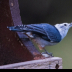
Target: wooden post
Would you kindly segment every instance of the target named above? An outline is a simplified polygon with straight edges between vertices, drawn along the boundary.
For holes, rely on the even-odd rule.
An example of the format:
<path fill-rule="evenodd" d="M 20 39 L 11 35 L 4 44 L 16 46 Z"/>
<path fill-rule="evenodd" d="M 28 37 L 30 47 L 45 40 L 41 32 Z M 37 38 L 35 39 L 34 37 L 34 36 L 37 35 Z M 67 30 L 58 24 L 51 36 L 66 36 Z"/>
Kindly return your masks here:
<path fill-rule="evenodd" d="M 35 60 L 24 62 L 12 64 L 3 66 L 0 66 L 0 69 L 62 69 L 62 58 L 57 57 L 54 57 L 50 58 L 43 59 L 37 60 Z"/>

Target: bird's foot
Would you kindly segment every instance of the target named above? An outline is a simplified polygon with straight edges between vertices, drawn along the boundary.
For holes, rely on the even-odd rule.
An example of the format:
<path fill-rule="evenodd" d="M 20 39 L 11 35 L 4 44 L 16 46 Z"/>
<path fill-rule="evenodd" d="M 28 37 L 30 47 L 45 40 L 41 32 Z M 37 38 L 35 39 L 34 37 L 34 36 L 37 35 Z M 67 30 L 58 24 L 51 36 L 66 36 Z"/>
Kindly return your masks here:
<path fill-rule="evenodd" d="M 52 57 L 54 57 L 52 53 L 50 53 L 42 52 L 41 54 L 45 57 L 47 58 Z"/>
<path fill-rule="evenodd" d="M 43 49 L 46 51 L 41 54 L 48 54 L 49 57 L 54 57 L 53 54 L 54 53 L 50 53 L 45 50 L 47 49 Z"/>
<path fill-rule="evenodd" d="M 49 56 L 54 57 L 53 53 L 47 53 Z"/>

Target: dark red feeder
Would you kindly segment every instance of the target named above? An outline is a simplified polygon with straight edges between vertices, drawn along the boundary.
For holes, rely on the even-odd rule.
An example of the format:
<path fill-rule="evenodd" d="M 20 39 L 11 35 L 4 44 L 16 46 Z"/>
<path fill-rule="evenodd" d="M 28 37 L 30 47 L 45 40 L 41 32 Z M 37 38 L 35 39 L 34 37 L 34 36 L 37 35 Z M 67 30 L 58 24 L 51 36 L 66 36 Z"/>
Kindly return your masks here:
<path fill-rule="evenodd" d="M 8 30 L 10 29 L 7 29 L 7 26 L 20 25 L 21 24 L 22 26 L 22 21 L 21 20 L 19 7 L 18 0 L 0 0 L 0 65 L 4 65 L 9 64 L 21 62 L 33 60 L 38 58 L 39 60 L 41 57 L 41 55 L 40 54 L 34 46 L 30 40 L 24 40 L 23 37 L 27 37 L 25 35 L 21 33 L 16 33 Z"/>
<path fill-rule="evenodd" d="M 62 58 L 59 58 L 59 57 L 50 57 L 50 58 L 46 58 L 42 56 L 40 52 L 34 46 L 33 43 L 28 39 L 28 37 L 25 35 L 21 33 L 18 32 L 16 33 L 16 32 L 9 31 L 9 29 L 7 28 L 7 26 L 17 26 L 17 25 L 22 25 L 22 22 L 25 24 L 25 23 L 28 24 L 28 23 L 41 23 L 42 22 L 42 23 L 46 21 L 43 20 L 46 18 L 45 16 L 47 16 L 48 13 L 50 15 L 52 11 L 52 8 L 50 7 L 50 4 L 51 4 L 52 0 L 38 0 L 39 2 L 36 2 L 36 3 L 34 2 L 34 0 L 31 0 L 31 1 L 29 0 L 31 3 L 28 2 L 28 4 L 26 4 L 27 3 L 27 0 L 22 0 L 22 1 L 26 1 L 24 2 L 25 5 L 22 7 L 23 9 L 21 9 L 19 10 L 19 5 L 21 5 L 22 4 L 22 2 L 20 2 L 21 0 L 19 0 L 19 3 L 18 3 L 18 0 L 0 0 L 0 69 L 37 69 L 38 68 L 38 69 L 62 69 Z M 25 11 L 24 16 L 20 16 L 20 13 L 22 13 L 22 15 L 24 10 L 23 10 L 24 9 L 24 7 L 27 8 L 27 7 L 25 7 L 25 6 L 27 6 L 27 5 L 31 5 L 31 7 L 30 6 L 28 6 L 28 9 L 25 9 L 25 10 L 27 10 L 27 12 L 29 12 L 29 14 L 28 13 L 26 14 L 26 11 Z M 39 2 L 41 2 L 42 4 L 40 5 Z M 35 11 L 34 8 L 32 8 L 34 6 L 35 7 Z M 24 17 L 24 19 L 21 18 L 21 17 Z M 49 19 L 46 19 L 50 21 L 50 18 Z M 29 10 L 29 8 L 31 8 L 31 10 Z M 41 9 L 39 11 L 36 10 Z M 45 5 L 44 5 L 44 2 L 45 2 Z M 37 5 L 37 8 L 36 8 L 36 5 Z M 21 19 L 23 20 L 21 21 Z M 52 22 L 52 19 L 51 22 Z M 35 13 L 33 14 L 33 13 Z M 31 18 L 33 18 L 31 19 Z M 42 2 L 41 1 L 42 1 Z M 35 4 L 34 3 L 35 3 Z M 32 5 L 33 4 L 33 5 Z M 44 5 L 44 6 L 43 6 Z M 22 11 L 23 10 L 23 11 Z M 28 10 L 29 10 L 29 11 Z M 33 10 L 33 11 L 32 10 Z M 30 11 L 30 12 L 29 11 Z M 26 15 L 25 14 L 26 14 Z M 27 19 L 28 18 L 28 19 Z M 30 22 L 31 21 L 31 22 Z"/>

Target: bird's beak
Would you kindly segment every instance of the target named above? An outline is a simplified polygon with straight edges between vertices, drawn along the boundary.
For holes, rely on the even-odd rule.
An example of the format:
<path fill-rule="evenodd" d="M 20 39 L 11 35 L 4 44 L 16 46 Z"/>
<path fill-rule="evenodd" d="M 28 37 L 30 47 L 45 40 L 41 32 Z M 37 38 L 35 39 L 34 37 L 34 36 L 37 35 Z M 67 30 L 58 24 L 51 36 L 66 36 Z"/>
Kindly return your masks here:
<path fill-rule="evenodd" d="M 72 27 L 72 21 L 70 24 L 70 27 Z"/>

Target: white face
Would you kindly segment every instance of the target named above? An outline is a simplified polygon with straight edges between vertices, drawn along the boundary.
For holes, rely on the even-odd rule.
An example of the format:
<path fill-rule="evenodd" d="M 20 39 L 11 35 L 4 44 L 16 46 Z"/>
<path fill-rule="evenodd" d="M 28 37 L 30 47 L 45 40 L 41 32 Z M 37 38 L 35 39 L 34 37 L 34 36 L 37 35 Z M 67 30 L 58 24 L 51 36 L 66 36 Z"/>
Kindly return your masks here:
<path fill-rule="evenodd" d="M 60 24 L 56 24 L 55 27 L 57 28 L 68 29 L 71 27 L 72 27 L 72 23 L 64 23 Z"/>
<path fill-rule="evenodd" d="M 59 24 L 56 24 L 55 26 L 59 31 L 62 37 L 62 40 L 67 34 L 68 30 L 72 27 L 72 23 L 63 23 Z"/>

